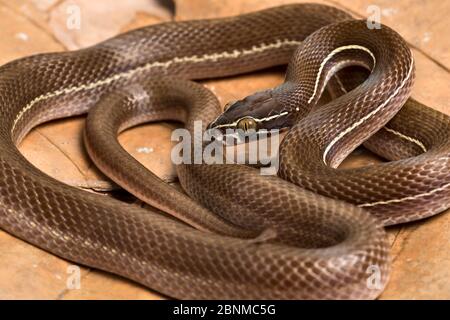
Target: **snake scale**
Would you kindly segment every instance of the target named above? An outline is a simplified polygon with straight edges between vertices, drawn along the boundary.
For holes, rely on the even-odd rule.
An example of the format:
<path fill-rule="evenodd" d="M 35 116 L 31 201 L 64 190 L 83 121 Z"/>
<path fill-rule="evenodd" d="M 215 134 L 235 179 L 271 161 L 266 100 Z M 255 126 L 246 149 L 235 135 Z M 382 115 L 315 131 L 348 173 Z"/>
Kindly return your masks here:
<path fill-rule="evenodd" d="M 0 227 L 11 234 L 60 257 L 126 277 L 171 297 L 189 299 L 373 299 L 381 293 L 389 278 L 389 248 L 383 226 L 428 217 L 450 207 L 450 118 L 408 98 L 414 77 L 414 64 L 411 52 L 402 38 L 387 26 L 372 30 L 336 8 L 311 3 L 278 7 L 231 18 L 162 23 L 123 34 L 89 48 L 72 52 L 39 54 L 14 61 L 0 67 Z M 182 186 L 190 197 L 166 185 L 127 154 L 117 143 L 117 134 L 128 127 L 147 121 L 179 120 L 191 131 L 195 119 L 218 128 L 231 127 L 243 117 L 258 119 L 268 106 L 277 112 L 289 115 L 291 129 L 281 144 L 279 176 L 261 176 L 257 169 L 241 165 L 180 164 L 176 168 Z M 90 110 L 85 133 L 86 148 L 97 165 L 125 188 L 151 204 L 156 209 L 145 209 L 70 187 L 51 178 L 30 164 L 18 151 L 17 146 L 32 128 L 46 121 L 85 113 Z M 285 82 L 278 87 L 245 99 L 216 119 L 221 110 L 216 98 L 200 85 L 186 80 L 231 76 L 290 62 Z M 314 107 L 326 86 L 343 67 L 355 65 L 370 69 L 370 75 L 362 84 L 321 107 Z M 368 167 L 343 170 L 335 169 L 350 152 L 363 142 L 382 156 L 394 161 Z M 374 266 L 378 272 L 378 284 L 370 287 L 367 281 Z M 274 127 L 286 125 L 279 116 L 263 123 Z"/>

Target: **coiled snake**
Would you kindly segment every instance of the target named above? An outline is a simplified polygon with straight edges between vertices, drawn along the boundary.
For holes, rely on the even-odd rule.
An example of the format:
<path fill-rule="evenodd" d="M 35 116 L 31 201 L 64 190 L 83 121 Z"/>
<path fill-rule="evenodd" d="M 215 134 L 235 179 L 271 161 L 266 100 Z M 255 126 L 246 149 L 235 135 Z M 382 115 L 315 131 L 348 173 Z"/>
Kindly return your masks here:
<path fill-rule="evenodd" d="M 62 258 L 124 276 L 169 296 L 179 298 L 304 298 L 313 299 L 374 298 L 382 291 L 388 279 L 389 249 L 382 226 L 427 217 L 450 207 L 450 118 L 407 98 L 415 75 L 413 58 L 404 40 L 387 26 L 372 30 L 340 10 L 323 5 L 301 4 L 274 8 L 233 18 L 165 23 L 129 32 L 89 48 L 73 52 L 41 54 L 14 61 L 0 68 L 0 228 Z M 257 169 L 239 165 L 182 164 L 177 167 L 180 182 L 192 199 L 164 184 L 122 150 L 115 139 L 119 131 L 143 121 L 180 120 L 192 131 L 194 119 L 218 128 L 233 127 L 243 118 L 258 120 L 271 117 L 263 126 L 287 126 L 284 115 L 293 125 L 280 148 L 280 177 L 261 176 Z M 32 128 L 46 121 L 85 113 L 94 106 L 85 131 L 86 146 L 97 165 L 134 194 L 179 219 L 69 187 L 49 177 L 30 164 L 15 148 Z M 179 79 L 199 79 L 234 75 L 286 63 L 290 61 L 284 85 L 239 102 L 216 120 L 220 108 L 215 97 L 198 84 Z M 354 89 L 319 108 L 313 108 L 325 87 L 339 70 L 348 65 L 364 66 L 372 71 L 366 80 Z M 379 165 L 348 170 L 333 169 L 355 148 L 364 141 L 368 147 L 392 161 Z M 379 276 L 377 285 L 370 286 L 367 280 L 375 267 Z"/>

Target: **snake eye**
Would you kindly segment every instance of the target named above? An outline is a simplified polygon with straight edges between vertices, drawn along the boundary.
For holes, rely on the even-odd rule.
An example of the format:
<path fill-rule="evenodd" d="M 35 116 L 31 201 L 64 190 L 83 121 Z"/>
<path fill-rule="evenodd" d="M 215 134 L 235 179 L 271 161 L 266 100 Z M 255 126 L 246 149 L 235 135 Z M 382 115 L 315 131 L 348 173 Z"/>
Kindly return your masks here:
<path fill-rule="evenodd" d="M 238 101 L 236 100 L 233 100 L 229 101 L 229 102 L 225 104 L 224 109 L 223 111 L 226 112 L 224 111 L 228 111 L 226 110 Z"/>
<path fill-rule="evenodd" d="M 247 133 L 251 131 L 256 131 L 257 127 L 257 124 L 254 118 L 248 117 L 247 117 L 239 120 L 237 124 L 237 129 L 239 129 L 243 131 L 245 133 Z"/>

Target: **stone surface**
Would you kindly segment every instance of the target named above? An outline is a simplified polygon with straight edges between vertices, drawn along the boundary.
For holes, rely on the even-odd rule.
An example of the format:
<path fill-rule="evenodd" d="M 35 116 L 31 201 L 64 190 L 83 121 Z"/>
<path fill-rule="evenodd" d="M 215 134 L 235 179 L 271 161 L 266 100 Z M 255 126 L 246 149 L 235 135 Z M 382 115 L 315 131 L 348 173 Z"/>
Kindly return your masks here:
<path fill-rule="evenodd" d="M 0 64 L 31 54 L 77 48 L 91 44 L 118 33 L 148 24 L 165 21 L 171 18 L 163 10 L 150 1 L 115 1 L 113 5 L 104 1 L 74 1 L 82 10 L 88 32 L 75 32 L 67 30 L 65 18 L 67 1 L 47 0 L 0 0 L 0 33 L 2 37 L 0 44 Z M 139 285 L 122 278 L 80 266 L 81 285 L 80 289 L 70 289 L 69 285 L 74 265 L 0 231 L 0 299 L 158 299 L 163 297 Z M 446 17 L 450 11 L 449 3 L 445 1 L 329 0 L 320 2 L 336 6 L 348 10 L 356 17 L 366 17 L 368 5 L 376 5 L 380 8 L 382 21 L 400 32 L 411 45 L 416 59 L 417 73 L 413 96 L 419 100 L 450 115 L 450 93 L 447 88 L 450 83 L 449 23 Z M 450 299 L 450 216 L 448 212 L 427 220 L 389 228 L 388 232 L 392 247 L 393 264 L 390 282 L 380 299 Z M 117 188 L 93 166 L 82 147 L 81 136 L 84 121 L 82 117 L 45 124 L 34 130 L 22 143 L 21 149 L 27 158 L 46 173 L 69 184 L 91 190 L 106 191 Z M 174 169 L 170 162 L 170 133 L 176 124 L 147 124 L 124 132 L 119 139 L 124 148 L 151 170 L 167 181 L 172 181 L 175 177 Z M 177 20 L 208 18 L 238 14 L 281 4 L 303 1 L 283 0 L 177 0 Z M 277 68 L 239 77 L 207 81 L 206 85 L 218 96 L 222 104 L 261 89 L 272 87 L 283 81 L 283 68 Z M 347 167 L 369 164 L 380 160 L 368 152 L 359 149 L 342 164 Z M 109 19 L 94 19 L 98 14 L 107 14 Z M 109 20 L 100 23 L 96 20 Z"/>

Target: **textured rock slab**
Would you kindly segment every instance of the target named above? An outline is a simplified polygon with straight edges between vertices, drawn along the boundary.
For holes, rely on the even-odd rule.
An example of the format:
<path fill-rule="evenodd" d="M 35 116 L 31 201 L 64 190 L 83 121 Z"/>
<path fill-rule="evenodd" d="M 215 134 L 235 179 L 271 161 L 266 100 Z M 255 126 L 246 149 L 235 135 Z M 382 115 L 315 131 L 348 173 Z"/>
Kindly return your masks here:
<path fill-rule="evenodd" d="M 71 275 L 72 263 L 60 259 L 0 231 L 0 299 L 16 298 L 67 299 L 155 299 L 161 297 L 143 287 L 120 277 L 81 267 L 81 289 L 69 289 L 66 284 Z M 140 1 L 128 1 L 126 12 L 108 2 L 111 21 L 98 25 L 90 17 L 90 35 L 71 33 L 61 36 L 60 32 L 64 32 L 63 10 L 60 17 L 55 14 L 66 1 L 48 0 L 0 0 L 0 28 L 2 35 L 0 46 L 0 64 L 30 54 L 48 51 L 60 51 L 66 48 L 85 46 L 122 31 L 167 19 L 160 12 L 142 9 Z M 348 9 L 356 16 L 365 16 L 368 4 L 378 4 L 382 11 L 382 21 L 399 31 L 418 50 L 413 50 L 416 58 L 417 71 L 416 82 L 413 92 L 415 98 L 450 115 L 450 94 L 448 90 L 450 79 L 448 72 L 448 21 L 441 16 L 448 10 L 446 1 L 415 2 L 412 6 L 410 1 L 341 1 L 319 1 Z M 389 238 L 392 244 L 393 266 L 389 285 L 380 298 L 385 299 L 446 299 L 450 299 L 450 255 L 448 250 L 450 241 L 450 215 L 446 213 L 427 220 L 388 229 Z M 21 150 L 35 165 L 56 178 L 73 185 L 90 189 L 108 190 L 115 187 L 104 176 L 97 171 L 87 157 L 80 140 L 84 118 L 77 118 L 44 125 L 33 131 L 22 144 Z M 170 146 L 170 134 L 173 124 L 144 125 L 121 134 L 120 141 L 129 152 L 164 179 L 170 180 L 174 179 L 174 172 L 169 160 Z M 243 13 L 281 4 L 301 1 L 246 0 L 193 0 L 189 1 L 177 1 L 177 19 L 216 17 Z M 281 68 L 235 78 L 207 81 L 206 85 L 217 94 L 222 104 L 230 100 L 240 98 L 255 91 L 275 86 L 283 80 L 283 69 Z M 368 152 L 357 151 L 342 165 L 348 167 L 365 165 L 380 161 Z M 90 6 L 83 7 L 86 15 L 95 17 L 105 1 L 90 2 Z M 138 3 L 138 9 L 131 8 L 133 3 Z M 84 1 L 76 1 L 84 6 Z"/>

